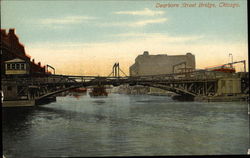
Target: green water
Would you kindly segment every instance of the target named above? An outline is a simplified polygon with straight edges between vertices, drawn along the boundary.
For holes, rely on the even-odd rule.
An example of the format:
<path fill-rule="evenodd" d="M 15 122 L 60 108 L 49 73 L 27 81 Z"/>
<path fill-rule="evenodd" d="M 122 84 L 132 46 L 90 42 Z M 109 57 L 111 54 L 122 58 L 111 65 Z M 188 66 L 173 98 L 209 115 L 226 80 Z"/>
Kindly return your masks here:
<path fill-rule="evenodd" d="M 131 95 L 111 94 L 106 98 L 92 98 L 87 95 L 83 95 L 78 98 L 71 96 L 61 97 L 57 97 L 57 102 L 32 108 L 12 108 L 4 109 L 3 114 L 3 152 L 6 157 L 30 157 L 73 156 L 123 156 L 186 155 L 205 155 L 246 154 L 249 147 L 249 116 L 247 113 L 248 106 L 246 103 L 226 102 L 215 103 L 193 102 L 182 102 L 174 101 L 170 98 L 165 96 Z"/>

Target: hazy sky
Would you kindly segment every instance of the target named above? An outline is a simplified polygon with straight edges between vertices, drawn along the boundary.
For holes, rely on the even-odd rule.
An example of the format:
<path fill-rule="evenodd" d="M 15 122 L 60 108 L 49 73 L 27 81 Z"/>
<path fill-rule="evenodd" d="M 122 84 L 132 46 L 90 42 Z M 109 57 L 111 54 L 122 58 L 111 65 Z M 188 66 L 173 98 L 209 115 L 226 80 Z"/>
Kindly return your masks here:
<path fill-rule="evenodd" d="M 7 29 L 11 28 L 15 28 L 20 40 L 25 46 L 26 53 L 30 55 L 37 61 L 54 66 L 57 72 L 61 74 L 96 75 L 107 75 L 111 72 L 112 66 L 115 62 L 119 62 L 122 69 L 128 74 L 128 69 L 134 62 L 135 57 L 147 50 L 151 54 L 166 54 L 170 55 L 185 54 L 189 51 L 195 55 L 197 68 L 202 68 L 214 65 L 218 65 L 230 62 L 229 53 L 233 53 L 233 60 L 248 60 L 247 51 L 247 4 L 246 0 L 225 1 L 222 2 L 238 4 L 239 6 L 234 8 L 230 7 L 219 7 L 221 1 L 187 1 L 151 0 L 145 1 L 137 0 L 133 1 L 97 0 L 92 1 L 82 0 L 62 0 L 50 1 L 46 0 L 40 1 L 36 0 L 8 1 L 1 1 L 1 28 Z M 215 8 L 203 8 L 195 7 L 183 8 L 182 3 L 198 3 L 214 3 L 217 7 Z M 157 3 L 164 4 L 179 4 L 179 8 L 157 8 Z M 242 65 L 239 65 L 239 70 L 243 70 Z"/>

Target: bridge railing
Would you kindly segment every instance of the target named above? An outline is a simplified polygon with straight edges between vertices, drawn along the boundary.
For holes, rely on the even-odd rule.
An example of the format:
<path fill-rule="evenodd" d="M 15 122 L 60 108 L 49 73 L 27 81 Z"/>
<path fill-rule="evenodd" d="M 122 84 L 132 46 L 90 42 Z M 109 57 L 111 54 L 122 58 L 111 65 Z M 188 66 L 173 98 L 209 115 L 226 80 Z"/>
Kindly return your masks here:
<path fill-rule="evenodd" d="M 183 80 L 198 79 L 196 80 L 203 79 L 217 79 L 227 77 L 239 77 L 239 74 L 235 73 L 218 72 L 216 71 L 201 70 L 197 70 L 197 71 L 190 72 L 178 73 L 167 74 L 153 75 L 134 76 L 130 76 L 129 79 L 138 80 Z"/>

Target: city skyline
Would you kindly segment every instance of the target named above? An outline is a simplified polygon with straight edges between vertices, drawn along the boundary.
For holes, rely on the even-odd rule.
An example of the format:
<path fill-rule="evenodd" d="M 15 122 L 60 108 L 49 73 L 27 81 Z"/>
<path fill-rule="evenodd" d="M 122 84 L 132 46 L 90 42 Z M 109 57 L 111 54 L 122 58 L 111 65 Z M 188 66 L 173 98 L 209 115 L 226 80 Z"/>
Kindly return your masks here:
<path fill-rule="evenodd" d="M 136 57 L 144 51 L 149 51 L 150 54 L 158 54 L 179 55 L 190 52 L 196 56 L 196 68 L 202 68 L 227 63 L 230 61 L 229 53 L 233 54 L 234 61 L 241 60 L 248 60 L 247 27 L 247 1 L 236 1 L 240 6 L 236 8 L 221 7 L 213 8 L 157 8 L 156 3 L 169 3 L 169 1 L 101 1 L 38 1 L 1 1 L 1 15 L 2 21 L 1 28 L 6 29 L 15 28 L 20 41 L 25 47 L 26 53 L 42 63 L 52 65 L 56 68 L 56 72 L 60 74 L 95 75 L 107 75 L 112 71 L 112 66 L 115 62 L 119 62 L 122 69 L 128 74 L 129 67 L 133 64 Z M 170 1 L 173 3 L 183 3 L 179 1 Z M 240 64 L 238 70 L 244 70 Z M 194 1 L 186 1 L 189 3 L 194 3 Z"/>

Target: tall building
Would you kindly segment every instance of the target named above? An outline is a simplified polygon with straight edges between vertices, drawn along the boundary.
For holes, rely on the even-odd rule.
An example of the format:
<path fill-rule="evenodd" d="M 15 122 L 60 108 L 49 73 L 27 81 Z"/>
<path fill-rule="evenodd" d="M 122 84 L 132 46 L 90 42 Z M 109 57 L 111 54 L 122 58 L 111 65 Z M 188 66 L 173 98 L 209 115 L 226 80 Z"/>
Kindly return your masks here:
<path fill-rule="evenodd" d="M 165 54 L 153 55 L 149 55 L 149 52 L 145 51 L 142 55 L 138 55 L 135 60 L 135 63 L 129 68 L 130 74 L 130 76 L 136 76 L 151 75 L 170 74 L 172 73 L 187 72 L 195 70 L 195 57 L 194 55 L 190 53 L 186 53 L 185 55 L 169 55 Z M 171 95 L 174 93 L 163 90 L 157 88 L 149 87 L 138 86 L 136 87 L 132 87 L 130 91 L 131 92 L 137 89 L 142 89 L 140 90 L 145 92 L 144 93 L 160 95 Z"/>
<path fill-rule="evenodd" d="M 151 55 L 146 51 L 141 55 L 137 56 L 136 60 L 135 58 L 135 63 L 131 66 L 129 70 L 130 72 L 130 76 L 152 75 L 166 74 L 182 72 L 186 71 L 193 71 L 195 68 L 195 57 L 194 55 L 190 53 L 186 53 L 185 55 L 171 55 L 163 54 L 155 55 Z"/>

